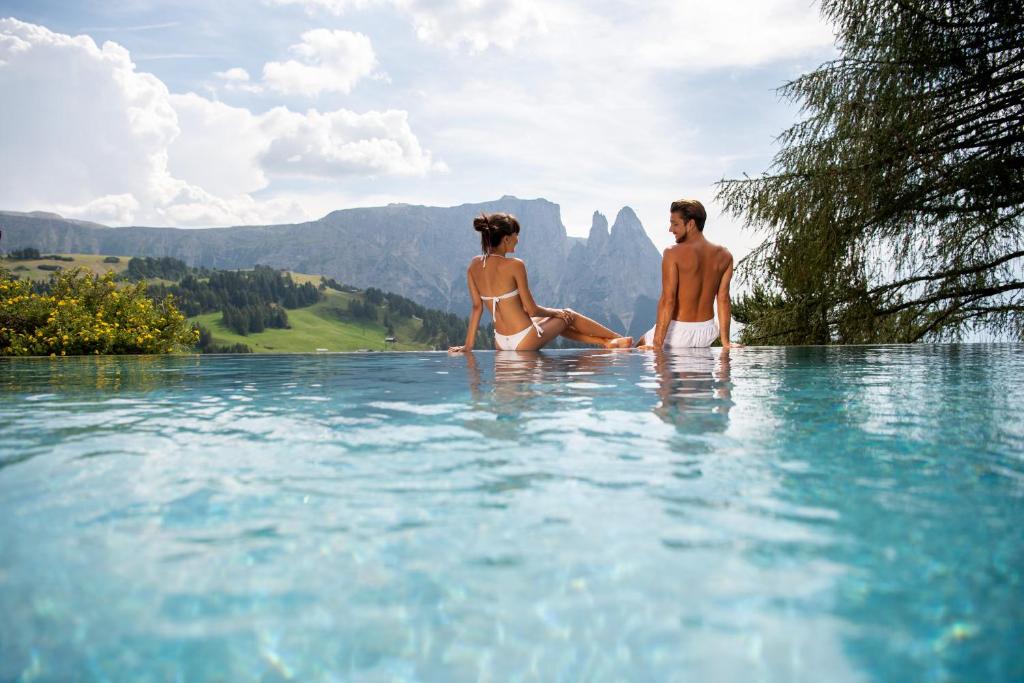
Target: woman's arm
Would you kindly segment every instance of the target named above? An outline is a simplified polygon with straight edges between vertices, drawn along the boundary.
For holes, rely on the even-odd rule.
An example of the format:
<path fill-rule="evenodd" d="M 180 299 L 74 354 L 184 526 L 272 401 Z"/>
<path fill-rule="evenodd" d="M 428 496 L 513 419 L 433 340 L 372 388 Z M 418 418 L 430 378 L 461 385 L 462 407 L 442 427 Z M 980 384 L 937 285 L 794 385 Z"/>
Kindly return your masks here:
<path fill-rule="evenodd" d="M 531 317 L 564 317 L 568 314 L 561 309 L 552 309 L 539 306 L 534 300 L 528 284 L 528 279 L 525 265 L 520 259 L 513 259 L 514 266 L 513 273 L 522 304 L 527 315 Z"/>
<path fill-rule="evenodd" d="M 454 346 L 449 348 L 449 352 L 456 353 L 466 351 L 472 351 L 475 342 L 475 338 L 482 312 L 482 304 L 479 293 L 471 276 L 469 270 L 467 270 L 467 284 L 472 305 L 465 342 L 463 346 Z"/>

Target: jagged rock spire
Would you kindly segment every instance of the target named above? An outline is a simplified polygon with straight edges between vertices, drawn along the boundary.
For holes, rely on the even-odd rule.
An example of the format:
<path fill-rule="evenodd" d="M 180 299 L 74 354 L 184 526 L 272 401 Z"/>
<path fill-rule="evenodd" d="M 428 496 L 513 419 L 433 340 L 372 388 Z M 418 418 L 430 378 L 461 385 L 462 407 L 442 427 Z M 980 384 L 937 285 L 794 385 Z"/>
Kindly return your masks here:
<path fill-rule="evenodd" d="M 609 237 L 609 228 L 607 218 L 598 211 L 594 211 L 592 223 L 587 242 L 588 251 L 595 252 L 600 252 L 608 241 Z"/>
<path fill-rule="evenodd" d="M 611 229 L 611 236 L 615 237 L 622 233 L 622 235 L 637 234 L 644 234 L 644 230 L 642 225 L 632 208 L 625 206 L 618 213 Z"/>

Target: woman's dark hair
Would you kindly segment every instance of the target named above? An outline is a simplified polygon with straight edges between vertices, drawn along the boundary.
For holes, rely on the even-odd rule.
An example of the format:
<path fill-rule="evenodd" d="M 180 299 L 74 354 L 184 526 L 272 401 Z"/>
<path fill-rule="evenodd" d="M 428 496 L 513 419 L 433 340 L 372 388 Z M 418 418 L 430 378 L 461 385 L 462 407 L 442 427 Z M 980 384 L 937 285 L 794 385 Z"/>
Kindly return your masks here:
<path fill-rule="evenodd" d="M 488 253 L 499 245 L 504 237 L 520 233 L 520 226 L 516 218 L 510 214 L 502 213 L 483 214 L 475 218 L 473 224 L 475 230 L 481 233 L 481 244 L 483 253 Z"/>

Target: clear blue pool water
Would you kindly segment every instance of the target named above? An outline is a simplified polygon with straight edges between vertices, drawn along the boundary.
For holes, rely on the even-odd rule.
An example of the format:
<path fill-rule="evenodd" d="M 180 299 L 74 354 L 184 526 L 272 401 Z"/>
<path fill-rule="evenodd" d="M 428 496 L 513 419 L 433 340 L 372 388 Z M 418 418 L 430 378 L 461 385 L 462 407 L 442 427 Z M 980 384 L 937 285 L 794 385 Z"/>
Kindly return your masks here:
<path fill-rule="evenodd" d="M 672 356 L 581 351 L 528 355 L 479 353 L 472 359 L 436 354 L 113 358 L 0 360 L 0 681 L 873 681 L 1022 680 L 1024 669 L 1024 346 L 1006 345 L 759 349 Z"/>

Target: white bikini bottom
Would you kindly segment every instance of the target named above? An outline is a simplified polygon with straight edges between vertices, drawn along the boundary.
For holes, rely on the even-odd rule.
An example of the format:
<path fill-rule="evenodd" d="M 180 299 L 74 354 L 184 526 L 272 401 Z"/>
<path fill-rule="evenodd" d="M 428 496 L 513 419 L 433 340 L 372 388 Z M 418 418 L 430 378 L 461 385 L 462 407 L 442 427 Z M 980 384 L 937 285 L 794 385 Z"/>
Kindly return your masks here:
<path fill-rule="evenodd" d="M 664 345 L 667 348 L 685 348 L 708 347 L 719 337 L 719 329 L 715 319 L 702 322 L 683 322 L 674 320 L 670 321 Z M 656 327 L 652 327 L 643 337 L 643 344 L 652 346 Z"/>
<path fill-rule="evenodd" d="M 495 332 L 495 347 L 499 350 L 514 351 L 525 336 L 529 333 L 531 329 L 536 329 L 538 337 L 543 337 L 543 330 L 539 325 L 548 320 L 548 317 L 531 317 L 532 325 L 512 335 L 503 335 Z"/>

